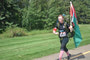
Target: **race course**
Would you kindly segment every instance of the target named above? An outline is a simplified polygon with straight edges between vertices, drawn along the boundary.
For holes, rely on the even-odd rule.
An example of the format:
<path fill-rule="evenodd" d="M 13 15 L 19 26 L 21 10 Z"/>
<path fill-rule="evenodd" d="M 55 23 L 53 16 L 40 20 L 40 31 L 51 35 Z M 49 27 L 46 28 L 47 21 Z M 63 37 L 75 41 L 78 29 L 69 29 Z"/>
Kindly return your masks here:
<path fill-rule="evenodd" d="M 89 49 L 90 45 L 90 44 L 85 46 L 84 46 L 71 50 L 70 51 L 71 55 L 72 55 L 70 60 L 90 60 L 90 47 Z M 55 53 L 57 54 L 54 54 L 40 58 L 34 59 L 37 60 L 60 60 L 58 59 L 59 53 Z M 66 58 L 66 54 L 64 52 L 63 59 L 61 60 L 68 60 Z"/>

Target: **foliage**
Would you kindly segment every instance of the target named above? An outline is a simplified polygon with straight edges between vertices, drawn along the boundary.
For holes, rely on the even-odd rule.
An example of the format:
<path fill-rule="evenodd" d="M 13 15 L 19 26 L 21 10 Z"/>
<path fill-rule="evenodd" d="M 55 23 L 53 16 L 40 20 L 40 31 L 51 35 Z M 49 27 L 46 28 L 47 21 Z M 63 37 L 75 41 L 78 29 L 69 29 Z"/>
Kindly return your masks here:
<path fill-rule="evenodd" d="M 27 30 L 40 29 L 50 29 L 54 27 L 56 23 L 58 15 L 61 14 L 66 14 L 67 17 L 65 17 L 65 20 L 69 21 L 69 13 L 70 7 L 69 9 L 70 5 L 70 0 L 0 0 L 0 9 L 1 7 L 0 14 L 0 31 L 4 31 L 4 28 L 5 30 L 7 24 L 5 23 L 7 22 L 15 24 L 19 25 L 17 26 L 19 27 L 23 27 L 27 29 Z M 75 8 L 77 16 L 77 19 L 80 24 L 89 24 L 90 22 L 90 0 L 71 0 Z"/>
<path fill-rule="evenodd" d="M 49 29 L 54 27 L 56 23 L 58 15 L 60 14 L 64 14 L 62 13 L 66 14 L 65 19 L 69 24 L 69 18 L 70 18 L 69 14 L 70 0 L 30 0 L 29 5 L 27 9 L 24 9 L 24 11 L 22 23 L 23 27 L 25 27 L 30 30 L 35 29 Z M 77 18 L 79 22 L 80 23 L 84 23 L 82 24 L 89 23 L 90 23 L 89 17 L 90 13 L 89 15 L 90 10 L 89 12 L 90 7 L 89 6 L 90 4 L 89 3 L 90 1 L 88 0 L 82 0 L 84 1 L 80 0 L 79 1 L 77 0 L 73 1 L 72 1 L 75 8 L 77 14 Z M 76 3 L 79 2 L 81 3 Z"/>
<path fill-rule="evenodd" d="M 21 13 L 23 8 L 29 3 L 25 4 L 27 3 L 25 1 L 27 1 L 27 0 L 24 1 L 24 0 L 0 0 L 0 29 L 5 30 L 7 24 L 5 23 L 7 22 L 11 23 L 18 24 L 18 26 L 21 26 L 21 22 L 22 18 L 21 19 L 22 14 L 23 13 Z"/>
<path fill-rule="evenodd" d="M 27 30 L 23 28 L 17 27 L 18 26 L 12 23 L 6 22 L 7 26 L 7 29 L 6 27 L 4 34 L 3 32 L 2 37 L 5 37 L 3 38 L 8 37 L 13 37 L 22 36 L 26 36 L 27 34 Z"/>
<path fill-rule="evenodd" d="M 27 36 L 27 32 L 26 29 L 21 28 L 17 27 L 13 28 L 7 28 L 5 32 L 2 34 L 1 33 L 2 37 L 6 38 L 7 36 L 7 38 L 12 37 L 16 37 L 23 36 Z"/>

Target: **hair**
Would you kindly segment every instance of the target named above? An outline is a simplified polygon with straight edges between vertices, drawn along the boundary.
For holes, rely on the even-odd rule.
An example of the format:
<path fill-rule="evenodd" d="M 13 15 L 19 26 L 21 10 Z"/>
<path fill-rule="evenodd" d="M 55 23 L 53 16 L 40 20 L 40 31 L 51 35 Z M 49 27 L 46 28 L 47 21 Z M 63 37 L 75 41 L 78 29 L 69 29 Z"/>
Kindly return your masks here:
<path fill-rule="evenodd" d="M 60 18 L 64 18 L 63 19 L 65 18 L 61 15 L 60 16 L 59 14 L 58 19 Z"/>
<path fill-rule="evenodd" d="M 61 15 L 57 16 L 60 17 L 65 18 Z"/>

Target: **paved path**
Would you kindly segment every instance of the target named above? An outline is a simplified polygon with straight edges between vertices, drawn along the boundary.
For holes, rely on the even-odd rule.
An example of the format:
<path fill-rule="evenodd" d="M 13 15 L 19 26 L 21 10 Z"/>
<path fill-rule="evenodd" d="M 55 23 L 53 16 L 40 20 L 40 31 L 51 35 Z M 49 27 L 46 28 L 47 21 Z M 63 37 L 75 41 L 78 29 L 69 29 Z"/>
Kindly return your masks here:
<path fill-rule="evenodd" d="M 74 49 L 69 51 L 70 52 L 72 56 L 70 60 L 90 60 L 90 44 L 88 45 L 77 48 Z M 39 58 L 33 60 L 58 60 L 59 53 L 55 53 L 57 54 L 54 54 L 40 58 Z M 61 60 L 68 60 L 66 58 L 66 54 L 64 52 L 63 59 Z"/>

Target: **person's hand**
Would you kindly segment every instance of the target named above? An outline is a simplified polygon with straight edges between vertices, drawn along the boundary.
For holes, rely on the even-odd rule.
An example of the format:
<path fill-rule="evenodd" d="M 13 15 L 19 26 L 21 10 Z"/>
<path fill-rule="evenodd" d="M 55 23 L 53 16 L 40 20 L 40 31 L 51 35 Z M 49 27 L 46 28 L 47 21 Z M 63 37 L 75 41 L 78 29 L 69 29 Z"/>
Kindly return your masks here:
<path fill-rule="evenodd" d="M 60 33 L 56 32 L 54 34 L 58 35 Z"/>
<path fill-rule="evenodd" d="M 72 29 L 72 26 L 69 26 L 69 29 Z"/>
<path fill-rule="evenodd" d="M 57 35 L 59 34 L 59 33 L 55 31 L 52 32 Z"/>
<path fill-rule="evenodd" d="M 71 33 L 73 31 L 73 27 L 71 26 L 69 28 Z"/>
<path fill-rule="evenodd" d="M 60 33 L 56 32 L 57 28 L 54 28 L 53 31 L 54 34 L 58 34 Z"/>

